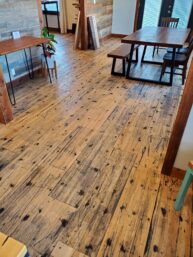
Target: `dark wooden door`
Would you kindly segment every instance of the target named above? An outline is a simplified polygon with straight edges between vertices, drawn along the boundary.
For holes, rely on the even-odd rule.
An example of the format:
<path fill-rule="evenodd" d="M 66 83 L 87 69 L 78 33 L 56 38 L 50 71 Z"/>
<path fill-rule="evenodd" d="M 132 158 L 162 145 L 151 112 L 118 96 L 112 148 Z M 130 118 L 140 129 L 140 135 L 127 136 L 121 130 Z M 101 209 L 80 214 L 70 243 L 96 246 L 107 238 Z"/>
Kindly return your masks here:
<path fill-rule="evenodd" d="M 161 22 L 161 18 L 164 17 L 172 17 L 172 14 L 174 6 L 175 0 L 163 0 L 162 3 L 160 14 L 160 18 L 159 23 Z"/>
<path fill-rule="evenodd" d="M 143 19 L 145 4 L 145 0 L 140 0 L 139 8 L 138 12 L 138 16 L 137 29 L 140 29 L 142 27 Z"/>

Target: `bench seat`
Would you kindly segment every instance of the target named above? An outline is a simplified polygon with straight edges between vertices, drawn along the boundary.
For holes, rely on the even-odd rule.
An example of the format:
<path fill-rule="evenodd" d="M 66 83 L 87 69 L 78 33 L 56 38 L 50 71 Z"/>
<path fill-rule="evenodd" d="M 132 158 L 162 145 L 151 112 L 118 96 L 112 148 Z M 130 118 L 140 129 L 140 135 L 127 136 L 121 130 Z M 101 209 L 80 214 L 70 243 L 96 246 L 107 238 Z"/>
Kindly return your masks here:
<path fill-rule="evenodd" d="M 112 75 L 125 76 L 126 74 L 126 61 L 129 60 L 130 56 L 131 46 L 130 44 L 121 44 L 120 46 L 108 54 L 107 57 L 113 58 L 113 61 L 111 73 Z M 117 59 L 121 59 L 122 61 L 122 72 L 117 72 L 115 71 L 116 61 Z M 138 46 L 136 46 L 134 50 L 136 50 L 136 63 L 138 60 Z"/>

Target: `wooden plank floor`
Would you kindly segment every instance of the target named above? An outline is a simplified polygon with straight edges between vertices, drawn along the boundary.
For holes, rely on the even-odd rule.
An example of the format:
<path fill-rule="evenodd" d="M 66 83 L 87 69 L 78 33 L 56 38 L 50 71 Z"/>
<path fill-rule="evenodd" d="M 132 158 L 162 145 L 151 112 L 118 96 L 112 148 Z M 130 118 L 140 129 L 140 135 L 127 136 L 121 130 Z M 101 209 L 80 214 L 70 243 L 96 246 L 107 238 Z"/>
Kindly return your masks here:
<path fill-rule="evenodd" d="M 173 257 L 193 257 L 192 242 L 192 189 L 189 190 L 183 210 L 177 214 L 173 208 L 174 202 L 181 182 L 174 178 L 165 177 L 161 175 L 161 169 L 183 88 L 180 84 L 180 77 L 175 77 L 174 87 L 163 87 L 137 82 L 132 82 L 120 77 L 114 77 L 110 76 L 111 59 L 106 58 L 107 52 L 119 45 L 119 39 L 110 39 L 105 41 L 99 50 L 83 52 L 72 50 L 73 38 L 70 34 L 64 37 L 56 36 L 59 42 L 57 46 L 57 58 L 59 78 L 52 86 L 43 78 L 36 79 L 20 86 L 16 91 L 17 105 L 14 109 L 15 120 L 6 126 L 0 125 L 0 231 L 5 233 L 21 241 L 27 245 L 32 257 L 84 257 L 88 256 L 97 257 L 119 257 L 123 256 L 130 257 L 156 256 Z M 160 67 L 144 66 L 139 65 L 132 70 L 137 74 L 142 72 L 146 76 L 159 76 Z"/>

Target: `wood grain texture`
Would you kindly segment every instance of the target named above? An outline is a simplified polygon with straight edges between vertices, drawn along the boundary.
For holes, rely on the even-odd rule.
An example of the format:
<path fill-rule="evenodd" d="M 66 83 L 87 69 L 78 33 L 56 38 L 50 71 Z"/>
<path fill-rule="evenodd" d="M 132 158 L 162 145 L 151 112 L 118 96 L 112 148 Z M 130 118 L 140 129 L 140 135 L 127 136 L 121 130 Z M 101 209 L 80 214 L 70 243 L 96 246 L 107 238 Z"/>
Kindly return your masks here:
<path fill-rule="evenodd" d="M 189 35 L 190 31 L 190 29 L 178 29 L 174 28 L 158 27 L 146 27 L 141 29 L 122 39 L 123 44 L 124 43 L 132 43 L 146 45 L 156 46 L 171 47 L 178 48 L 183 47 Z"/>
<path fill-rule="evenodd" d="M 13 39 L 5 40 L 0 42 L 0 56 L 3 55 L 4 55 L 18 51 L 23 50 L 23 49 L 37 46 L 41 44 L 46 44 L 48 41 L 49 40 L 45 38 L 41 38 L 30 36 L 25 36 L 18 39 Z"/>
<path fill-rule="evenodd" d="M 85 0 L 87 1 L 87 15 L 92 15 L 96 17 L 97 24 L 99 36 L 100 40 L 101 39 L 111 34 L 112 28 L 112 19 L 113 5 L 113 1 L 111 0 L 106 0 L 100 1 L 102 0 L 96 0 L 96 2 L 94 5 L 93 1 L 89 0 Z"/>
<path fill-rule="evenodd" d="M 191 257 L 190 250 L 191 226 L 190 215 L 192 208 L 192 188 L 188 193 L 185 205 L 181 213 L 176 214 L 173 209 L 174 199 L 181 183 L 173 178 L 166 178 L 160 174 L 183 88 L 180 84 L 180 78 L 175 76 L 174 87 L 164 87 L 129 81 L 121 77 L 110 76 L 111 61 L 106 54 L 120 45 L 120 39 L 114 38 L 105 41 L 100 49 L 93 51 L 73 51 L 74 38 L 70 35 L 61 36 L 57 35 L 57 45 L 56 58 L 58 66 L 58 80 L 52 85 L 44 78 L 36 78 L 16 88 L 17 105 L 14 109 L 15 120 L 6 126 L 0 125 L 0 230 L 26 244 L 32 257 L 49 256 L 58 257 L 65 252 L 67 257 L 137 256 L 169 256 L 176 251 L 177 256 Z M 134 73 L 142 72 L 146 77 L 150 73 L 156 77 L 159 73 L 159 67 L 135 65 Z M 173 239 L 176 243 L 168 243 Z M 162 233 L 166 239 L 162 240 Z M 173 236 L 172 229 L 176 232 Z"/>
<path fill-rule="evenodd" d="M 39 20 L 40 24 L 40 28 L 43 28 L 44 24 L 43 16 L 42 7 L 41 1 L 42 2 L 41 0 L 36 0 L 38 9 Z"/>

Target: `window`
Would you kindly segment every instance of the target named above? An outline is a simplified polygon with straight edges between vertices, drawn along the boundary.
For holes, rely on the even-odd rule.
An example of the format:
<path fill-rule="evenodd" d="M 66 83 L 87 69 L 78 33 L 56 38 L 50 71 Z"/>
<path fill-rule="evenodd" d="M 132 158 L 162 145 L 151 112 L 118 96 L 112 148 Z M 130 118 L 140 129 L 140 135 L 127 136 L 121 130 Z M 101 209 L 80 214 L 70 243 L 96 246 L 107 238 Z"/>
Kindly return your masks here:
<path fill-rule="evenodd" d="M 157 26 L 158 24 L 160 13 L 162 2 L 162 0 L 146 0 L 145 3 L 145 5 L 143 17 L 142 27 L 151 26 Z"/>
<path fill-rule="evenodd" d="M 48 1 L 42 2 L 42 9 L 43 13 L 47 12 L 48 14 L 51 13 L 57 13 L 59 10 L 59 0 L 55 1 Z"/>
<path fill-rule="evenodd" d="M 173 11 L 172 13 L 172 17 L 179 18 L 179 21 L 178 28 L 186 28 L 188 24 L 189 19 L 192 8 L 193 0 L 188 0 L 184 1 L 180 0 L 175 0 L 174 5 Z"/>

